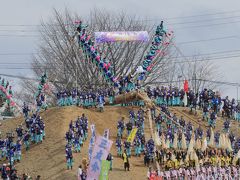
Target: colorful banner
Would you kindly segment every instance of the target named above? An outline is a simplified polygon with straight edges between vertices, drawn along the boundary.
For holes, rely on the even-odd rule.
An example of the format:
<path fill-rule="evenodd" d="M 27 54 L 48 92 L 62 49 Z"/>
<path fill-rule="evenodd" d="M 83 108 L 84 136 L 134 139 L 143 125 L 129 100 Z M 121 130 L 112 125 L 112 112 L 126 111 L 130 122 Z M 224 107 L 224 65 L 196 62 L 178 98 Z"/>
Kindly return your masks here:
<path fill-rule="evenodd" d="M 95 39 L 96 43 L 112 42 L 121 41 L 141 41 L 145 42 L 149 41 L 149 35 L 147 31 L 122 31 L 120 32 L 95 32 Z"/>
<path fill-rule="evenodd" d="M 113 142 L 111 140 L 107 140 L 107 139 L 101 136 L 97 136 L 93 151 L 91 160 L 88 168 L 87 175 L 87 180 L 98 180 L 99 178 L 101 168 L 101 164 L 102 160 L 106 160 L 106 159 L 108 155 Z"/>
<path fill-rule="evenodd" d="M 110 161 L 104 160 L 102 160 L 101 166 L 101 170 L 99 179 L 102 180 L 108 180 L 108 174 L 110 167 Z"/>
<path fill-rule="evenodd" d="M 127 142 L 131 142 L 132 143 L 133 142 L 138 129 L 136 128 L 132 129 L 132 130 L 127 139 Z"/>
<path fill-rule="evenodd" d="M 91 124 L 90 127 L 92 135 L 91 136 L 89 144 L 89 151 L 88 149 L 89 160 L 91 160 L 93 149 L 93 148 L 95 141 L 96 136 L 95 135 L 95 125 L 93 124 Z"/>
<path fill-rule="evenodd" d="M 105 129 L 104 132 L 103 138 L 104 137 L 107 139 L 109 139 L 109 129 Z"/>

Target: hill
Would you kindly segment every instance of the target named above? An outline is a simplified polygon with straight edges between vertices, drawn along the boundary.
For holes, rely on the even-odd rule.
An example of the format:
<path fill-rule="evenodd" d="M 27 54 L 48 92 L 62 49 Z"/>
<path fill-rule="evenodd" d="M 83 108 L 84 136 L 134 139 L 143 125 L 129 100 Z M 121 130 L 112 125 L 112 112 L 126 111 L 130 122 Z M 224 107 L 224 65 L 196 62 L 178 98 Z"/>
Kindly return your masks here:
<path fill-rule="evenodd" d="M 46 138 L 41 145 L 32 145 L 28 152 L 23 151 L 22 161 L 16 165 L 19 174 L 26 172 L 32 176 L 41 175 L 42 179 L 60 179 L 67 180 L 76 179 L 77 169 L 81 162 L 82 158 L 87 158 L 89 138 L 84 144 L 81 153 L 74 153 L 74 166 L 73 170 L 66 170 L 65 153 L 65 134 L 68 129 L 68 126 L 71 120 L 74 120 L 83 113 L 89 118 L 89 124 L 94 123 L 96 127 L 96 133 L 102 135 L 105 128 L 110 128 L 110 139 L 114 141 L 111 151 L 114 159 L 113 164 L 113 169 L 109 175 L 109 179 L 120 179 L 124 176 L 126 180 L 137 179 L 146 179 L 147 168 L 143 164 L 143 157 L 138 158 L 132 157 L 130 161 L 131 168 L 129 173 L 123 170 L 123 162 L 121 158 L 117 157 L 117 151 L 115 147 L 115 142 L 117 131 L 117 127 L 116 129 L 117 122 L 121 116 L 128 117 L 128 111 L 133 108 L 115 107 L 106 107 L 104 113 L 100 113 L 93 109 L 84 109 L 76 107 L 66 107 L 62 108 L 53 108 L 41 113 L 46 125 Z M 2 122 L 3 134 L 11 129 L 13 130 L 23 121 L 23 117 Z"/>
<path fill-rule="evenodd" d="M 115 147 L 115 143 L 117 131 L 117 122 L 122 115 L 128 120 L 128 111 L 133 107 L 128 107 L 106 106 L 104 113 L 97 112 L 96 109 L 84 109 L 77 107 L 73 107 L 53 108 L 41 113 L 46 125 L 46 138 L 41 145 L 32 145 L 29 152 L 23 151 L 22 161 L 16 165 L 19 175 L 25 172 L 33 176 L 41 175 L 42 179 L 50 179 L 67 180 L 76 179 L 77 169 L 83 158 L 88 158 L 88 150 L 89 138 L 84 144 L 81 153 L 74 153 L 74 166 L 73 170 L 66 170 L 65 153 L 65 148 L 66 142 L 64 137 L 69 125 L 70 121 L 75 119 L 85 113 L 89 120 L 89 124 L 95 123 L 97 134 L 102 135 L 106 128 L 110 128 L 110 139 L 114 141 L 111 151 L 113 155 L 113 169 L 109 175 L 109 179 L 113 179 L 116 180 L 124 178 L 125 180 L 146 179 L 147 167 L 144 166 L 143 157 L 131 157 L 130 162 L 131 167 L 130 172 L 125 172 L 123 168 L 123 162 L 121 158 L 117 157 L 117 151 Z M 172 113 L 176 113 L 178 117 L 183 116 L 187 121 L 191 121 L 196 128 L 199 124 L 205 131 L 207 127 L 207 122 L 202 122 L 200 112 L 197 116 L 188 114 L 188 108 L 176 107 L 170 108 Z M 14 130 L 19 124 L 23 122 L 23 118 L 10 119 L 12 120 L 3 121 L 1 129 L 3 135 L 10 130 Z M 145 131 L 147 139 L 150 135 L 149 123 L 146 119 L 145 124 Z M 222 128 L 223 119 L 219 118 L 216 130 L 221 130 Z M 238 130 L 237 122 L 233 122 L 232 129 L 236 134 Z M 136 110 L 139 108 L 133 108 Z"/>

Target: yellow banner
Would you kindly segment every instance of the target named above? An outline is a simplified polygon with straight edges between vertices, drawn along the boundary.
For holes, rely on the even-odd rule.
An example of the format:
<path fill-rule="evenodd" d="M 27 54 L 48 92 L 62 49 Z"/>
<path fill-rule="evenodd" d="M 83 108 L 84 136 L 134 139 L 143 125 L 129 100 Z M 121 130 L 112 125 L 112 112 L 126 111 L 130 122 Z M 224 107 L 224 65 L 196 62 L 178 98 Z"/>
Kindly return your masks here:
<path fill-rule="evenodd" d="M 132 143 L 133 142 L 138 129 L 136 128 L 132 129 L 132 130 L 127 139 L 127 142 L 131 142 Z"/>

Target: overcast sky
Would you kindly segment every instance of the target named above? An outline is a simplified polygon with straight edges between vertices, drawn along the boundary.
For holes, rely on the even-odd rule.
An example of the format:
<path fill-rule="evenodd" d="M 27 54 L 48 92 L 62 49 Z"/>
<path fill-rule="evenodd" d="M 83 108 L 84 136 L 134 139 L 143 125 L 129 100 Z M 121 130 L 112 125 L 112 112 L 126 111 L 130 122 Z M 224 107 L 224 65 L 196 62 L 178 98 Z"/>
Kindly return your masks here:
<path fill-rule="evenodd" d="M 156 21 L 163 19 L 167 23 L 167 27 L 175 32 L 176 40 L 176 44 L 181 50 L 185 56 L 197 54 L 204 54 L 228 51 L 223 54 L 214 54 L 212 55 L 238 56 L 238 57 L 214 60 L 214 62 L 219 68 L 223 75 L 222 81 L 236 82 L 240 83 L 239 74 L 240 76 L 240 37 L 239 33 L 240 27 L 240 1 L 234 0 L 170 0 L 166 1 L 156 0 L 122 0 L 118 1 L 110 0 L 23 0 L 0 0 L 1 3 L 0 8 L 0 73 L 29 76 L 31 76 L 30 70 L 22 69 L 6 69 L 9 67 L 23 67 L 23 65 L 11 64 L 5 65 L 1 63 L 29 63 L 31 59 L 31 53 L 34 53 L 37 46 L 37 26 L 14 26 L 17 25 L 39 25 L 41 20 L 47 20 L 52 14 L 53 7 L 59 10 L 64 10 L 65 7 L 83 16 L 87 16 L 92 8 L 102 8 L 113 11 L 124 11 L 130 14 L 136 15 Z M 227 87 L 222 94 L 228 94 L 232 97 L 236 97 L 236 87 Z M 16 30 L 33 30 L 33 32 L 21 32 Z M 204 41 L 181 44 L 182 42 L 199 41 L 200 40 Z M 12 79 L 13 83 L 17 83 L 16 79 Z M 18 36 L 23 34 L 23 38 Z M 17 55 L 12 54 L 17 53 Z"/>

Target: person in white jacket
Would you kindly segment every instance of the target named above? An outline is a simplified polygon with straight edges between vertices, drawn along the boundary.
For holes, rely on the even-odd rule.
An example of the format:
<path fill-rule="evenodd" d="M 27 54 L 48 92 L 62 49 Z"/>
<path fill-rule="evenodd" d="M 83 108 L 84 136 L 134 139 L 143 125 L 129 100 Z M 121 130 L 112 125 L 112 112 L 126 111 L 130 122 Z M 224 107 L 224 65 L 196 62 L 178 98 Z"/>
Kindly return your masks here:
<path fill-rule="evenodd" d="M 78 180 L 82 180 L 82 172 L 83 174 L 82 170 L 82 166 L 80 165 L 78 169 L 77 175 L 78 179 Z"/>

